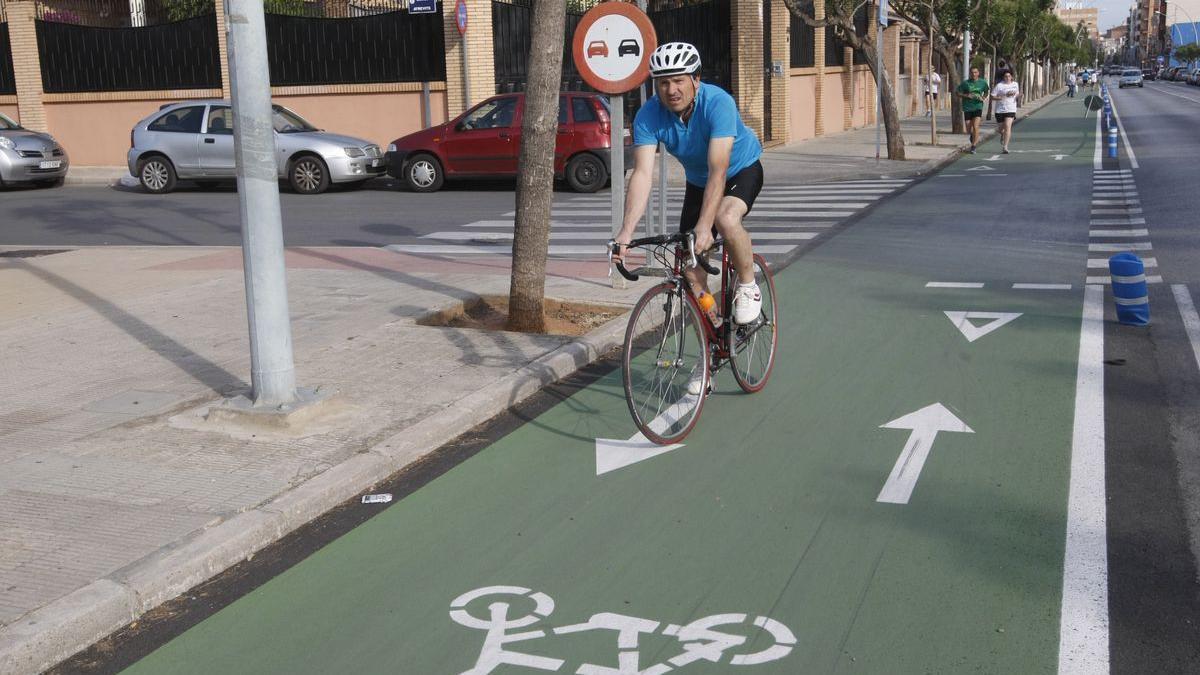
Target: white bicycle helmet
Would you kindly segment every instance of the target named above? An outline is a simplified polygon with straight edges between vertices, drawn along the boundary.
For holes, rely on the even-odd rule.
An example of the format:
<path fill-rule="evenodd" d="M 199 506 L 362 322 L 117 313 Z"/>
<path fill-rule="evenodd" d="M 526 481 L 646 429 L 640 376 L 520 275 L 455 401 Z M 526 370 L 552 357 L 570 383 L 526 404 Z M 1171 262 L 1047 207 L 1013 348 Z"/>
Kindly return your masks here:
<path fill-rule="evenodd" d="M 681 42 L 668 42 L 657 47 L 651 55 L 649 65 L 650 74 L 652 78 L 664 77 L 685 74 L 695 74 L 699 72 L 701 65 L 701 59 L 698 51 L 692 44 Z"/>

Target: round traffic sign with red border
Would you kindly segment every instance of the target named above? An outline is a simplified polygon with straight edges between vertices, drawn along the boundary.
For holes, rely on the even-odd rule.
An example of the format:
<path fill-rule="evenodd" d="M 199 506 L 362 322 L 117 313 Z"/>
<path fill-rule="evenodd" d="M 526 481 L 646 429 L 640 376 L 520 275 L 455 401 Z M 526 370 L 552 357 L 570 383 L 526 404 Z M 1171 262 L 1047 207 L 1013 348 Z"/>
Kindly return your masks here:
<path fill-rule="evenodd" d="M 467 32 L 468 20 L 468 12 L 465 0 L 457 0 L 455 11 L 456 25 L 460 36 L 465 34 Z"/>
<path fill-rule="evenodd" d="M 584 81 L 596 90 L 611 94 L 621 94 L 638 87 L 648 76 L 650 55 L 657 46 L 656 33 L 649 17 L 634 4 L 626 2 L 604 2 L 585 13 L 574 32 L 572 53 L 575 65 Z"/>

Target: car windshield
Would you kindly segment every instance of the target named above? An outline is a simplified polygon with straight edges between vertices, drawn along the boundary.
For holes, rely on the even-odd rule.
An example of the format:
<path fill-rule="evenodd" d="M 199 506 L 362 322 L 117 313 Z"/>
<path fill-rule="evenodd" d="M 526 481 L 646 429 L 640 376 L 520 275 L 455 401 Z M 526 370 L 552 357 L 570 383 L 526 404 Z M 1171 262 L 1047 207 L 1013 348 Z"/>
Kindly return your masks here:
<path fill-rule="evenodd" d="M 273 106 L 273 126 L 275 131 L 282 134 L 317 131 L 319 130 L 295 113 L 280 106 Z"/>
<path fill-rule="evenodd" d="M 1124 72 L 1124 75 L 1129 76 L 1137 76 L 1141 75 L 1141 71 L 1135 70 L 1128 70 Z"/>
<path fill-rule="evenodd" d="M 0 130 L 14 130 L 21 129 L 21 126 L 3 114 L 0 114 Z"/>

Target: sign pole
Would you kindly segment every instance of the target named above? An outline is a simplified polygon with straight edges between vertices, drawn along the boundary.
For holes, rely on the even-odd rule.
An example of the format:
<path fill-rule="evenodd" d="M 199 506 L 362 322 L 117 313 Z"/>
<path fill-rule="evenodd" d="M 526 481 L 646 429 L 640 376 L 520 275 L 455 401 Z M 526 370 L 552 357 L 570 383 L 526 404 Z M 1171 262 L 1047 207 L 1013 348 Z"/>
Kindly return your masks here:
<path fill-rule="evenodd" d="M 468 24 L 468 11 L 465 0 L 457 0 L 455 8 L 455 14 L 456 26 L 460 35 L 464 93 L 464 110 L 468 109 L 471 104 L 468 49 L 468 42 L 466 37 Z"/>
<path fill-rule="evenodd" d="M 615 237 L 620 231 L 623 224 L 624 200 L 624 122 L 623 95 L 613 94 L 609 98 L 611 125 L 610 123 L 611 172 L 610 176 L 611 184 L 611 214 L 612 236 Z M 612 275 L 614 287 L 625 288 L 625 278 L 619 275 Z"/>

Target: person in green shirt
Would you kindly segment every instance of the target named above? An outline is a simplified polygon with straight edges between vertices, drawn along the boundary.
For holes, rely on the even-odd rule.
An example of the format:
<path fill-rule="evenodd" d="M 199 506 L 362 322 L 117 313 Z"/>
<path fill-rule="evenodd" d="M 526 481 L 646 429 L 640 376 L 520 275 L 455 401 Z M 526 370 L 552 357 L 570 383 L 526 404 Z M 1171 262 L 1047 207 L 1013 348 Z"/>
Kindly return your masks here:
<path fill-rule="evenodd" d="M 984 107 L 990 91 L 989 83 L 980 76 L 980 69 L 973 66 L 970 70 L 970 78 L 959 85 L 955 93 L 963 100 L 962 105 L 964 118 L 967 125 L 971 141 L 969 153 L 975 154 L 978 142 Z"/>

